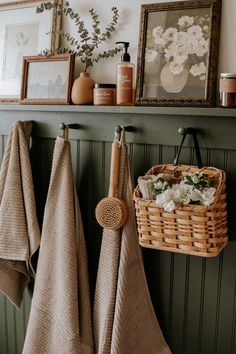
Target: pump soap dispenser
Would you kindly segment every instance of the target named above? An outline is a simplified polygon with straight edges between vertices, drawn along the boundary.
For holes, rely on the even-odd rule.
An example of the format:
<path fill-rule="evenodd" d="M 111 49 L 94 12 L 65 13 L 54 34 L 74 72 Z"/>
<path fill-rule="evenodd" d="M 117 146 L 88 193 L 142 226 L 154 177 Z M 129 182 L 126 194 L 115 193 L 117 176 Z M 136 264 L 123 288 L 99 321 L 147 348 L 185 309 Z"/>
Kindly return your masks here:
<path fill-rule="evenodd" d="M 134 103 L 134 64 L 130 62 L 130 56 L 128 52 L 129 42 L 116 42 L 116 44 L 124 44 L 124 48 L 125 52 L 124 53 L 121 57 L 121 62 L 117 64 L 116 83 L 117 83 L 116 100 L 116 104 L 119 105 L 133 105 Z"/>

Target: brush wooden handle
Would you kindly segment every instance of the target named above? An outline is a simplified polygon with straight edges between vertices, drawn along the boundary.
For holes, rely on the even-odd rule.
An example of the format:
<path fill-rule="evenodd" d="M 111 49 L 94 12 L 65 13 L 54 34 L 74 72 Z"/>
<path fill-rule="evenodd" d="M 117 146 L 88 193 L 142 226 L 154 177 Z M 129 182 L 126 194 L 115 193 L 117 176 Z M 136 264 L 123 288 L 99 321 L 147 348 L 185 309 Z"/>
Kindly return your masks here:
<path fill-rule="evenodd" d="M 119 142 L 115 141 L 112 144 L 111 160 L 110 175 L 110 176 L 109 197 L 117 197 L 117 193 L 119 178 L 119 173 L 120 153 L 120 146 Z"/>
<path fill-rule="evenodd" d="M 98 204 L 95 211 L 96 218 L 98 222 L 102 227 L 115 230 L 121 228 L 126 221 L 128 214 L 128 208 L 125 202 L 117 197 L 118 191 L 119 176 L 120 160 L 120 145 L 118 141 L 114 140 L 112 144 L 111 160 L 110 177 L 109 193 L 109 197 L 103 198 Z"/>

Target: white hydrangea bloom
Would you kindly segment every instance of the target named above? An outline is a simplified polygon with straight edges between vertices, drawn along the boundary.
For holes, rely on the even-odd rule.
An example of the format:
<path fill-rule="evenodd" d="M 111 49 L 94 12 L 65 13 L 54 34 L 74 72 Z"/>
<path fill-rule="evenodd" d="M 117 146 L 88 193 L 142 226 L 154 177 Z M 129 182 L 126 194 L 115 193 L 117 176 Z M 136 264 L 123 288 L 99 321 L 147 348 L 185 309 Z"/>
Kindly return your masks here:
<path fill-rule="evenodd" d="M 186 26 L 191 26 L 194 22 L 194 18 L 189 16 L 181 16 L 183 17 L 179 18 L 178 23 L 178 25 L 183 26 L 188 25 Z"/>
<path fill-rule="evenodd" d="M 188 38 L 189 37 L 193 39 L 199 39 L 203 37 L 203 35 L 202 28 L 198 25 L 194 25 L 190 27 L 189 27 L 187 31 Z"/>
<path fill-rule="evenodd" d="M 216 189 L 215 187 L 211 187 L 204 191 L 204 192 L 202 196 L 202 201 L 203 205 L 208 206 L 214 202 L 215 194 L 216 193 Z"/>
<path fill-rule="evenodd" d="M 156 50 L 152 49 L 146 49 L 145 54 L 145 61 L 148 63 L 152 62 L 157 58 L 158 54 L 158 52 Z"/>
<path fill-rule="evenodd" d="M 154 28 L 153 27 L 152 34 L 154 38 L 157 37 L 161 37 L 161 36 L 163 32 L 163 28 L 160 26 L 158 26 Z"/>
<path fill-rule="evenodd" d="M 190 69 L 190 73 L 194 76 L 199 76 L 206 73 L 207 68 L 206 67 L 204 63 L 205 62 L 201 62 L 198 66 L 198 64 L 192 65 L 192 67 Z"/>
<path fill-rule="evenodd" d="M 174 210 L 175 208 L 174 196 L 174 192 L 173 189 L 168 189 L 166 190 L 160 194 L 156 196 L 156 203 L 162 206 L 164 209 L 165 210 L 170 212 Z"/>
<path fill-rule="evenodd" d="M 172 41 L 175 33 L 177 33 L 177 29 L 172 27 L 169 27 L 163 34 L 162 36 L 165 40 L 166 42 L 171 41 Z"/>
<path fill-rule="evenodd" d="M 201 57 L 202 56 L 208 52 L 209 48 L 209 41 L 204 39 L 205 38 L 200 38 L 202 39 L 199 39 L 197 48 L 196 49 L 196 55 Z"/>

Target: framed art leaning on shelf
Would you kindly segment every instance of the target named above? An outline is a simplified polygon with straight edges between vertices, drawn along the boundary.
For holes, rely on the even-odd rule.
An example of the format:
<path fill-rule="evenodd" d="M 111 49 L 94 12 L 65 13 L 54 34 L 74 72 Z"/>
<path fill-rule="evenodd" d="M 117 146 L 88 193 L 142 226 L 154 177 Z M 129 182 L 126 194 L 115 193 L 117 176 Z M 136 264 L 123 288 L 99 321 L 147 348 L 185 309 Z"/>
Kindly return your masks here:
<path fill-rule="evenodd" d="M 59 55 L 23 57 L 23 70 L 20 103 L 27 104 L 70 104 L 71 89 L 74 72 L 74 64 L 75 54 L 57 54 Z"/>
<path fill-rule="evenodd" d="M 178 1 L 163 3 L 150 4 L 141 6 L 140 34 L 139 43 L 137 73 L 137 85 L 136 104 L 156 106 L 162 105 L 171 106 L 213 106 L 214 104 L 217 71 L 219 40 L 219 33 L 221 13 L 221 0 L 196 0 L 192 1 Z"/>
<path fill-rule="evenodd" d="M 58 37 L 47 33 L 60 28 L 60 16 L 53 14 L 53 11 L 48 11 L 42 14 L 37 14 L 36 12 L 37 6 L 42 2 L 35 0 L 20 0 L 12 2 L 0 2 L 0 82 L 0 102 L 10 102 L 19 101 L 21 84 L 22 64 L 23 55 L 24 56 L 36 55 L 46 48 L 57 48 Z M 53 3 L 59 1 L 55 0 L 49 0 Z"/>

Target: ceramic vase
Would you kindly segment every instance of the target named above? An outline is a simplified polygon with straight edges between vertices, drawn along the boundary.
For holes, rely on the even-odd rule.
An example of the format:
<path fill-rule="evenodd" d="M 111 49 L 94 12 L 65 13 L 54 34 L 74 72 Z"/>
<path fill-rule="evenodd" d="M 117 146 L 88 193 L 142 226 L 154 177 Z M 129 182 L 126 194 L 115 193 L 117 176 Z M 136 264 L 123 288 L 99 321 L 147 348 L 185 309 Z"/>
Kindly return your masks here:
<path fill-rule="evenodd" d="M 173 74 L 170 69 L 170 64 L 171 63 L 167 62 L 162 69 L 160 75 L 160 79 L 162 87 L 168 92 L 171 93 L 178 93 L 182 91 L 188 79 L 188 71 L 186 67 L 183 67 L 183 70 L 178 74 Z"/>
<path fill-rule="evenodd" d="M 79 77 L 74 81 L 72 88 L 71 95 L 71 99 L 74 104 L 78 105 L 89 104 L 93 104 L 93 93 L 94 81 L 87 72 L 81 72 Z"/>

